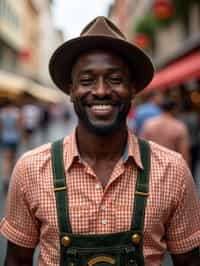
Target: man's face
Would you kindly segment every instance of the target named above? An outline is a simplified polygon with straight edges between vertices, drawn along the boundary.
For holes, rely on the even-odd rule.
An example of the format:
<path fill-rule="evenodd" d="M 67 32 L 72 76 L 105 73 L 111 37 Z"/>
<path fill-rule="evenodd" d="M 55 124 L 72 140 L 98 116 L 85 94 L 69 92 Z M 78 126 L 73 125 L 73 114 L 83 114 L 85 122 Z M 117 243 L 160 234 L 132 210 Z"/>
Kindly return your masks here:
<path fill-rule="evenodd" d="M 120 128 L 120 126 L 125 126 L 126 121 L 126 117 L 131 105 L 131 100 L 134 93 L 133 86 L 130 81 L 130 75 L 128 66 L 121 58 L 114 54 L 106 51 L 98 50 L 97 50 L 81 55 L 73 67 L 72 78 L 71 99 L 74 104 L 74 108 L 78 116 L 80 124 L 97 135 L 106 135 L 110 134 L 115 130 Z"/>

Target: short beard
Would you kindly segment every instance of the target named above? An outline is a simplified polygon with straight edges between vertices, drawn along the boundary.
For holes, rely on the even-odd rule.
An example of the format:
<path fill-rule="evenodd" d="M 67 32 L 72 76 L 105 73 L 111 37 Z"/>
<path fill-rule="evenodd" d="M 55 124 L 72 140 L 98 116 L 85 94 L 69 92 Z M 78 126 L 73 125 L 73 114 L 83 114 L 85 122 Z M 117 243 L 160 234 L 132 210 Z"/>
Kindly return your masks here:
<path fill-rule="evenodd" d="M 78 112 L 75 107 L 75 110 L 79 119 L 80 123 L 85 126 L 88 130 L 88 131 L 97 136 L 107 136 L 111 135 L 115 132 L 120 129 L 120 127 L 125 125 L 126 123 L 126 118 L 130 109 L 131 105 L 131 100 L 127 106 L 125 106 L 123 105 L 120 109 L 120 110 L 116 119 L 112 125 L 106 126 L 103 127 L 92 124 L 88 119 L 88 117 L 82 113 Z"/>

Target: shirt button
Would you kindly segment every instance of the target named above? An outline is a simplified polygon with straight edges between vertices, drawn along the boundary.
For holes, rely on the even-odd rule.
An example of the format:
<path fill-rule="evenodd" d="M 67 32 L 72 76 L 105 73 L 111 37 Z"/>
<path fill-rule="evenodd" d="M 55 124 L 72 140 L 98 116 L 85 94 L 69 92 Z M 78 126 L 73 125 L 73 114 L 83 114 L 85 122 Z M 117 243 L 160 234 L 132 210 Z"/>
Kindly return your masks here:
<path fill-rule="evenodd" d="M 108 222 L 104 219 L 100 222 L 104 225 L 108 224 L 106 223 Z"/>
<path fill-rule="evenodd" d="M 100 207 L 103 212 L 106 208 L 106 206 L 105 205 L 101 205 L 101 207 Z"/>
<path fill-rule="evenodd" d="M 101 189 L 101 185 L 100 184 L 96 184 L 95 188 L 97 189 L 95 190 L 100 190 Z"/>

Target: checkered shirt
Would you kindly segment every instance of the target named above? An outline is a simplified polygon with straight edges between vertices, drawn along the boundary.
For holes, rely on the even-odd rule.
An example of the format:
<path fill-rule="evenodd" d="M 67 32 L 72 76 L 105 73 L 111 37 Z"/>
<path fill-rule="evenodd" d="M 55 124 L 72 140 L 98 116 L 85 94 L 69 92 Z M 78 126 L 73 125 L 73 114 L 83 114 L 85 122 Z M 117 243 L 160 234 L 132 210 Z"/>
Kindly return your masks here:
<path fill-rule="evenodd" d="M 146 266 L 160 266 L 166 249 L 175 254 L 185 253 L 200 245 L 200 205 L 191 174 L 183 158 L 178 154 L 150 141 L 151 152 L 150 193 L 147 202 L 144 231 L 144 243 L 143 250 Z M 73 233 L 87 234 L 110 233 L 130 230 L 134 198 L 134 192 L 137 173 L 137 168 L 142 166 L 137 138 L 132 136 L 129 131 L 127 146 L 122 159 L 116 165 L 105 188 L 103 188 L 101 182 L 87 163 L 80 160 L 74 131 L 70 136 L 64 138 L 64 163 L 67 176 L 67 185 L 69 201 L 69 212 Z M 38 148 L 24 154 L 18 161 L 13 172 L 8 195 L 6 212 L 0 226 L 0 231 L 2 235 L 19 246 L 34 248 L 38 243 L 40 247 L 39 266 L 47 265 L 58 266 L 60 257 L 59 236 L 59 231 L 56 212 L 56 205 L 54 191 L 50 148 L 51 144 L 46 144 Z"/>

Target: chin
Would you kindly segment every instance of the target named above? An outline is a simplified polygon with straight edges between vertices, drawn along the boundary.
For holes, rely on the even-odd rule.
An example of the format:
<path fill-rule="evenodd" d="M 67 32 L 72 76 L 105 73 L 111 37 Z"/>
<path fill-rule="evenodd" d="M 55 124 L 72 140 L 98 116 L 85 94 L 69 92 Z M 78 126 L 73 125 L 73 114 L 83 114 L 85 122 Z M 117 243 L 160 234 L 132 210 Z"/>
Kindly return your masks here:
<path fill-rule="evenodd" d="M 88 122 L 87 127 L 89 131 L 97 136 L 108 136 L 113 134 L 117 130 L 121 127 L 121 123 L 115 123 L 115 124 L 102 126 L 94 125 L 90 123 L 89 124 Z"/>
<path fill-rule="evenodd" d="M 79 121 L 85 129 L 86 129 L 91 133 L 97 136 L 107 136 L 111 135 L 115 133 L 121 129 L 125 129 L 123 128 L 126 127 L 126 118 L 130 107 L 130 103 L 126 108 L 124 108 L 118 112 L 118 113 L 115 118 L 114 118 L 108 123 L 107 124 L 102 121 L 94 121 L 91 119 L 89 117 L 86 112 L 82 111 L 83 112 L 76 112 L 79 118 Z"/>

